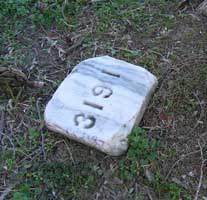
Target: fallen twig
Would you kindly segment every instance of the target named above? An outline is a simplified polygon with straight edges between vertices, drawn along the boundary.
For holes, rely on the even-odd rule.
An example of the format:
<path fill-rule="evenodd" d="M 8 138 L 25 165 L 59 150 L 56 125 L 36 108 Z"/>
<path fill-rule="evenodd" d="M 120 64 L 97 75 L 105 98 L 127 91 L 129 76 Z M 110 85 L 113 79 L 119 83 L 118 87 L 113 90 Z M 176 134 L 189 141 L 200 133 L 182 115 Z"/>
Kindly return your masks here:
<path fill-rule="evenodd" d="M 0 196 L 0 200 L 4 200 L 6 197 L 11 191 L 14 186 L 7 186 L 9 187 L 5 188 Z"/>
<path fill-rule="evenodd" d="M 198 139 L 198 144 L 200 148 L 201 160 L 200 175 L 199 181 L 196 192 L 194 199 L 194 200 L 198 200 L 200 189 L 202 185 L 203 177 L 203 168 L 206 160 L 204 159 L 203 154 L 203 149 L 201 145 L 199 140 Z"/>
<path fill-rule="evenodd" d="M 199 118 L 194 126 L 189 133 L 189 134 L 193 133 L 196 128 L 198 127 L 201 122 L 202 119 L 205 115 L 204 107 L 203 107 L 202 103 L 199 98 L 197 94 L 195 93 L 193 93 L 197 100 L 199 104 L 200 108 L 200 114 Z"/>
<path fill-rule="evenodd" d="M 7 134 L 1 133 L 2 137 L 2 147 L 4 144 L 4 139 L 7 138 L 11 145 L 13 150 L 13 155 L 15 158 L 16 149 L 15 151 L 15 146 L 12 140 Z"/>
<path fill-rule="evenodd" d="M 204 15 L 202 16 L 207 16 L 207 0 L 204 0 L 199 6 L 197 9 L 198 13 Z"/>
<path fill-rule="evenodd" d="M 199 153 L 201 151 L 199 150 L 192 152 L 182 155 L 181 154 L 181 158 L 180 158 L 173 164 L 168 173 L 166 176 L 166 181 L 168 179 L 172 171 L 177 164 L 185 158 L 193 154 Z"/>
<path fill-rule="evenodd" d="M 67 56 L 74 50 L 83 44 L 84 38 L 82 38 L 73 45 L 67 49 L 66 54 Z"/>
<path fill-rule="evenodd" d="M 1 144 L 1 140 L 4 127 L 4 111 L 0 109 L 0 142 Z"/>

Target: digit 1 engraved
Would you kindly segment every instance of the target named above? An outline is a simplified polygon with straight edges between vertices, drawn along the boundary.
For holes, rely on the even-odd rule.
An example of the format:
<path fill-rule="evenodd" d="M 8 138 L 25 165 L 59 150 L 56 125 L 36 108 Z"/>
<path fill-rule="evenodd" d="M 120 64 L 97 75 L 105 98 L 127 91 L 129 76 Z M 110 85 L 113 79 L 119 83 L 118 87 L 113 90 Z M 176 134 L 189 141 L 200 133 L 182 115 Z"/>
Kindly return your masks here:
<path fill-rule="evenodd" d="M 120 75 L 113 72 L 108 71 L 104 69 L 100 71 L 103 71 L 101 72 L 106 74 L 112 76 L 119 78 L 120 78 Z"/>
<path fill-rule="evenodd" d="M 103 106 L 101 106 L 92 102 L 85 101 L 82 103 L 88 106 L 90 106 L 97 109 L 102 110 L 103 110 Z"/>
<path fill-rule="evenodd" d="M 96 120 L 95 117 L 94 117 L 90 115 L 88 115 L 88 116 L 83 113 L 81 113 L 79 114 L 74 117 L 74 122 L 76 126 L 79 126 L 86 129 L 92 128 L 95 124 Z"/>
<path fill-rule="evenodd" d="M 100 95 L 104 98 L 109 98 L 113 93 L 113 91 L 109 88 L 105 86 L 97 86 L 93 88 L 92 91 L 94 96 L 99 96 Z"/>

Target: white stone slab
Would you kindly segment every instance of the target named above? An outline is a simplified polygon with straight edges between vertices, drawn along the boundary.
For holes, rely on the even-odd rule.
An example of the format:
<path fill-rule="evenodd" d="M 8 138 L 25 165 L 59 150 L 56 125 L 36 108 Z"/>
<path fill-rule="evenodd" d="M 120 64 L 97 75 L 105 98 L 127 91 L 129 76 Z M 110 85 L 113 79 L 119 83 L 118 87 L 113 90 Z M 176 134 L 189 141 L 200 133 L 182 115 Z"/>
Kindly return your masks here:
<path fill-rule="evenodd" d="M 108 56 L 102 56 L 85 60 L 76 66 L 69 76 L 68 75 L 59 87 L 47 105 L 44 116 L 47 127 L 51 130 L 65 135 L 70 138 L 80 142 L 91 146 L 111 155 L 120 155 L 127 150 L 128 146 L 127 137 L 130 133 L 135 123 L 139 123 L 142 117 L 151 95 L 157 86 L 157 80 L 155 76 L 143 68 L 128 63 Z"/>

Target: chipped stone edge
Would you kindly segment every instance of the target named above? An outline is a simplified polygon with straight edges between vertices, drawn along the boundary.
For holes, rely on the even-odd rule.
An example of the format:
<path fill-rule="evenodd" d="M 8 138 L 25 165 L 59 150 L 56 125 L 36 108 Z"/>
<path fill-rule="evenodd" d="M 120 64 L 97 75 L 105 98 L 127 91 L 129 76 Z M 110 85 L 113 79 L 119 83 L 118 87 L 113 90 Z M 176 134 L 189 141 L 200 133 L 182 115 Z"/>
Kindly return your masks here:
<path fill-rule="evenodd" d="M 91 138 L 90 142 L 91 143 L 87 142 L 86 138 L 82 137 L 84 138 L 77 137 L 76 135 L 70 133 L 59 127 L 55 123 L 53 124 L 47 122 L 46 113 L 45 115 L 45 121 L 46 127 L 50 130 L 63 135 L 70 139 L 81 143 L 91 147 L 95 148 L 99 151 L 103 152 L 112 156 L 119 156 L 123 154 L 128 148 L 128 141 L 124 138 L 124 134 L 118 134 L 120 135 L 115 137 L 111 140 L 108 141 L 110 142 L 104 142 L 103 147 L 102 145 L 100 150 L 100 145 L 99 145 L 94 141 Z M 113 143 L 113 145 L 111 145 L 111 141 L 115 141 Z M 119 138 L 117 141 L 117 137 Z"/>

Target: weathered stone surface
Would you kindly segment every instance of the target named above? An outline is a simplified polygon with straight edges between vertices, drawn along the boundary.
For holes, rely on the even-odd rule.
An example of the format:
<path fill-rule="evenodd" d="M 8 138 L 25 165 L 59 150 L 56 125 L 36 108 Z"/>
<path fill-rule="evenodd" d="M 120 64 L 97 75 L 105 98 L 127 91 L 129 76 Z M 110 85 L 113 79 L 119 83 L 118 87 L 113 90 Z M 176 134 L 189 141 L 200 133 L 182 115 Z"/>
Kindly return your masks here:
<path fill-rule="evenodd" d="M 151 95 L 155 89 L 157 84 L 157 80 L 156 77 L 146 70 L 142 68 L 107 56 L 88 59 L 77 65 L 71 73 L 66 78 L 59 87 L 46 107 L 45 114 L 45 121 L 48 128 L 53 131 L 63 134 L 72 139 L 91 146 L 111 155 L 120 155 L 127 150 L 128 145 L 127 138 L 135 124 L 140 122 Z"/>

